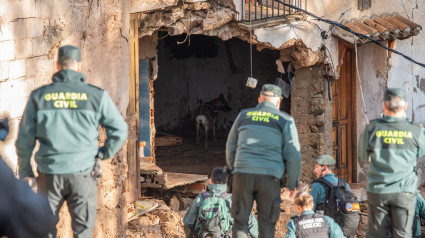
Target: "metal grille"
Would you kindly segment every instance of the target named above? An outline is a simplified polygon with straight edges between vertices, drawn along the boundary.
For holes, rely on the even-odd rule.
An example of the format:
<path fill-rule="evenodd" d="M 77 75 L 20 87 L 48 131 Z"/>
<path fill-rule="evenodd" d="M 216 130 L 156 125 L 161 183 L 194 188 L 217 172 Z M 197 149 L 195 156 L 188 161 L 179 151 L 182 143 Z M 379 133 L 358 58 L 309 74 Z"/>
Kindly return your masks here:
<path fill-rule="evenodd" d="M 243 8 L 243 16 L 242 21 L 246 22 L 247 21 L 265 20 L 273 18 L 284 17 L 298 13 L 292 8 L 284 5 L 280 2 L 283 2 L 295 6 L 299 8 L 303 8 L 302 0 L 282 0 L 279 2 L 275 0 L 241 0 Z"/>

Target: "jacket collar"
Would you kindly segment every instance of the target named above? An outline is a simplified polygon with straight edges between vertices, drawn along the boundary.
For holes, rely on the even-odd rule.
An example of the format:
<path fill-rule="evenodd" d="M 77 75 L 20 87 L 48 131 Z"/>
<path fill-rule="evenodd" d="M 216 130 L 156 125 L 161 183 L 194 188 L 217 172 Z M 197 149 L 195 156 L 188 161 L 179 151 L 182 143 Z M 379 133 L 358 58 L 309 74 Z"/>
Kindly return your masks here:
<path fill-rule="evenodd" d="M 268 102 L 264 101 L 266 102 L 262 102 L 257 105 L 256 108 L 265 107 L 276 109 L 277 109 L 275 105 L 269 102 Z"/>
<path fill-rule="evenodd" d="M 209 184 L 207 187 L 207 191 L 210 191 L 214 193 L 221 194 L 227 191 L 227 185 L 225 184 Z"/>
<path fill-rule="evenodd" d="M 308 215 L 316 213 L 315 212 L 311 210 L 308 210 L 304 211 L 300 214 L 303 215 Z"/>
<path fill-rule="evenodd" d="M 396 117 L 385 115 L 381 118 L 381 119 L 387 122 L 392 122 L 407 121 L 407 118 L 405 117 Z"/>
<path fill-rule="evenodd" d="M 53 75 L 52 80 L 53 78 L 53 82 L 71 82 L 75 83 L 79 82 L 81 83 L 85 83 L 86 79 L 84 75 L 84 74 L 81 73 L 73 70 L 61 70 L 59 71 Z"/>

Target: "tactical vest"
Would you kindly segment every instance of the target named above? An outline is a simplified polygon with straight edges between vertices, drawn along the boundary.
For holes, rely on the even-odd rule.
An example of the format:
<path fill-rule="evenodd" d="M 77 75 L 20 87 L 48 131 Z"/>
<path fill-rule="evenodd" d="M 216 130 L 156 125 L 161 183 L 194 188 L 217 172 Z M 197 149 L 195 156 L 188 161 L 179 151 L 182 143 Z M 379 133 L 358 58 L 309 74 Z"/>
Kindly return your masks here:
<path fill-rule="evenodd" d="M 316 214 L 312 214 L 297 216 L 292 218 L 293 221 L 296 228 L 296 232 L 297 238 L 328 238 L 329 236 L 329 229 L 324 215 L 319 214 L 315 213 Z"/>

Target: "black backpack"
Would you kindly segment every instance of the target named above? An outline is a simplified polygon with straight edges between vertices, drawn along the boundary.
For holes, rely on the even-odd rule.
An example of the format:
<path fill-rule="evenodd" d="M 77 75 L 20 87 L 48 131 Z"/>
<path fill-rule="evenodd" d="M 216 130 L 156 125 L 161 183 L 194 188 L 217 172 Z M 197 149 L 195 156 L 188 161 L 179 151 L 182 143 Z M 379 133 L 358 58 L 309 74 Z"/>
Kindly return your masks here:
<path fill-rule="evenodd" d="M 326 191 L 326 199 L 325 203 L 317 206 L 316 210 L 323 210 L 324 214 L 334 219 L 336 223 L 340 226 L 345 236 L 356 235 L 360 218 L 359 214 L 360 208 L 359 202 L 357 198 L 351 191 L 347 190 L 347 184 L 344 178 L 338 178 L 338 183 L 333 184 L 323 178 L 319 178 L 313 182 L 318 182 L 322 184 Z"/>

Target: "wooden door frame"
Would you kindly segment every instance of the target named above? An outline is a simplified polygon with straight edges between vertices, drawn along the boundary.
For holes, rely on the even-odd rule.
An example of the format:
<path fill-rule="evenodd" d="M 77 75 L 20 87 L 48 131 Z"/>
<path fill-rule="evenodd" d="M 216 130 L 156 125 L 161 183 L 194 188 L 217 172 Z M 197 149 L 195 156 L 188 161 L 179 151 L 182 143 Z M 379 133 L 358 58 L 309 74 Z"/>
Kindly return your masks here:
<path fill-rule="evenodd" d="M 129 125 L 128 132 L 129 130 L 129 135 L 127 139 L 127 161 L 128 167 L 126 189 L 126 202 L 132 202 L 138 200 L 140 196 L 140 184 L 139 180 L 140 174 L 139 141 L 139 68 L 139 46 L 138 27 L 139 29 L 138 20 L 138 14 L 130 14 L 130 33 L 129 37 L 130 49 L 130 64 L 129 77 L 130 81 L 129 90 L 129 103 L 127 109 L 127 116 L 126 120 Z"/>
<path fill-rule="evenodd" d="M 342 39 L 338 39 L 338 70 L 340 70 L 340 66 L 344 63 L 344 59 L 345 53 L 347 48 L 352 49 L 354 53 L 351 60 L 352 64 L 351 65 L 352 76 L 351 81 L 347 83 L 351 83 L 351 93 L 350 98 L 351 104 L 351 108 L 350 112 L 351 116 L 351 141 L 350 145 L 352 149 L 351 152 L 351 160 L 348 160 L 351 177 L 352 183 L 357 182 L 357 166 L 358 162 L 357 155 L 357 109 L 356 111 L 357 103 L 357 75 L 356 60 L 357 54 L 356 56 L 355 46 Z"/>

